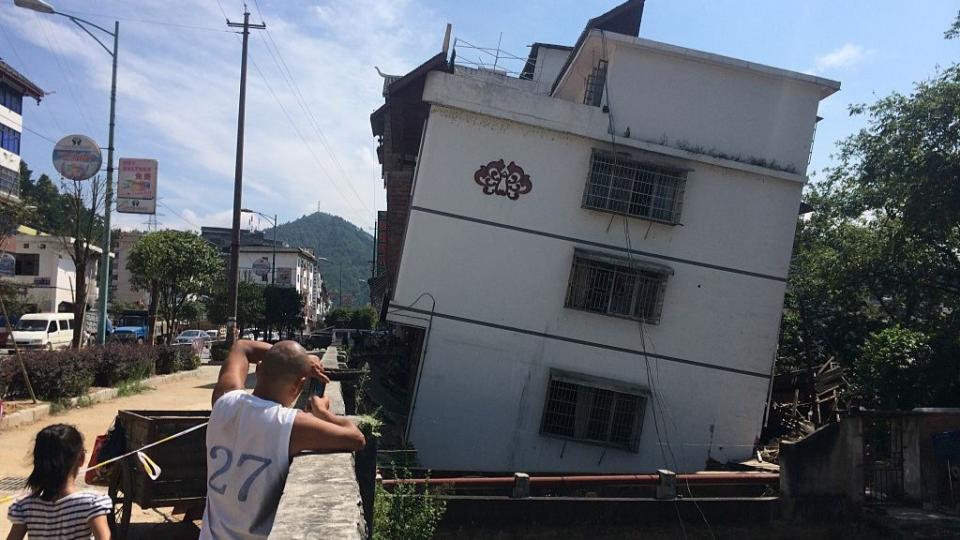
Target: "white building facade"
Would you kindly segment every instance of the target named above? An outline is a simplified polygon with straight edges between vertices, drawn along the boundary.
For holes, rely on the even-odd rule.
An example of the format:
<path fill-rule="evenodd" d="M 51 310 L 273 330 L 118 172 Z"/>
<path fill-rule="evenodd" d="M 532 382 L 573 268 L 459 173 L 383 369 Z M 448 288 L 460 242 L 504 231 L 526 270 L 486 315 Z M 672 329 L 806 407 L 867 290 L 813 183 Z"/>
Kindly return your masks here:
<path fill-rule="evenodd" d="M 23 131 L 23 112 L 24 98 L 33 98 L 38 102 L 45 95 L 42 90 L 0 59 L 0 202 L 11 199 L 19 201 L 19 180 L 21 135 Z"/>
<path fill-rule="evenodd" d="M 598 29 L 586 29 L 552 85 L 533 79 L 527 88 L 440 70 L 426 74 L 422 100 L 430 106 L 421 142 L 396 286 L 389 301 L 388 321 L 423 331 L 406 435 L 427 468 L 451 470 L 555 472 L 649 472 L 664 467 L 680 471 L 700 470 L 709 458 L 723 462 L 749 458 L 761 428 L 777 345 L 780 317 L 795 228 L 819 101 L 837 90 L 840 83 Z"/>
<path fill-rule="evenodd" d="M 13 237 L 16 244 L 16 261 L 14 282 L 22 287 L 26 302 L 30 305 L 28 312 L 56 312 L 71 311 L 74 300 L 76 283 L 81 277 L 77 275 L 76 268 L 70 254 L 72 250 L 72 239 L 40 234 L 21 226 L 21 231 Z M 86 302 L 88 306 L 93 306 L 98 298 L 99 290 L 96 277 L 101 249 L 96 246 L 90 246 L 92 255 L 87 264 L 86 278 L 87 288 Z"/>
<path fill-rule="evenodd" d="M 322 277 L 319 271 L 317 257 L 308 250 L 300 248 L 280 247 L 274 248 L 267 246 L 241 246 L 239 260 L 240 280 L 263 285 L 274 283 L 279 286 L 294 287 L 304 300 L 304 316 L 307 332 L 316 328 L 326 313 L 326 304 L 320 300 L 322 285 Z M 274 276 L 274 252 L 276 257 Z"/>

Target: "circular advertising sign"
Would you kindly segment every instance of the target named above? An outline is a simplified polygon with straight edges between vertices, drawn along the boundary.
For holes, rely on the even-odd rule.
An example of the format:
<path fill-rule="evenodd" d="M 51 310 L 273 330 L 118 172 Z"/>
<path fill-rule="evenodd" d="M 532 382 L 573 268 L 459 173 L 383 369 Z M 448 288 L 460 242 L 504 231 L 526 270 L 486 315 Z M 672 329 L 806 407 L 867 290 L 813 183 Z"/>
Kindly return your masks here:
<path fill-rule="evenodd" d="M 76 181 L 89 179 L 98 173 L 102 164 L 102 158 L 99 146 L 90 138 L 83 135 L 76 134 L 63 137 L 55 146 L 53 152 L 53 163 L 57 171 L 64 177 Z"/>

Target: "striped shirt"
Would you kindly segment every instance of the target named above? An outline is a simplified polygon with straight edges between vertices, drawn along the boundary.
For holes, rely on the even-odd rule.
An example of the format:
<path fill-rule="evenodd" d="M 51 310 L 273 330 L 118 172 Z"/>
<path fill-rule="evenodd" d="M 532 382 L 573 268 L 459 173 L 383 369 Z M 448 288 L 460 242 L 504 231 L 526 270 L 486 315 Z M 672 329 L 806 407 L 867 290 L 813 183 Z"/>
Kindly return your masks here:
<path fill-rule="evenodd" d="M 28 539 L 85 540 L 93 537 L 88 523 L 94 517 L 112 514 L 112 502 L 108 496 L 84 492 L 75 492 L 56 501 L 47 501 L 35 496 L 29 496 L 12 504 L 8 511 L 8 518 L 12 524 L 26 524 Z"/>

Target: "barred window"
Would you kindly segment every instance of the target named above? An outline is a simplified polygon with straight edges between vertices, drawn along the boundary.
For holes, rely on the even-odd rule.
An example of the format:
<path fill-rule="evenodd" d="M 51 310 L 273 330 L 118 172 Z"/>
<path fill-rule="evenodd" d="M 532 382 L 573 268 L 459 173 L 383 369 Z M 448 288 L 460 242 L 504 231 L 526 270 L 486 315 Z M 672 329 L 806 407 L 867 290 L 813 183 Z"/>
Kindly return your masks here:
<path fill-rule="evenodd" d="M 673 271 L 668 267 L 644 261 L 638 261 L 585 250 L 576 249 L 565 302 L 567 308 L 638 320 L 651 324 L 659 323 L 663 295 L 667 278 Z"/>
<path fill-rule="evenodd" d="M 643 390 L 617 381 L 551 369 L 541 427 L 541 434 L 577 440 L 590 443 L 637 451 L 640 432 L 642 428 L 643 416 L 647 398 Z"/>
<path fill-rule="evenodd" d="M 593 150 L 589 175 L 583 198 L 583 207 L 673 224 L 678 224 L 679 220 L 686 177 L 685 171 L 637 161 L 624 154 L 615 154 L 599 150 Z"/>
<path fill-rule="evenodd" d="M 592 69 L 591 74 L 586 77 L 585 84 L 585 90 L 583 103 L 587 105 L 596 106 L 600 106 L 602 101 L 608 64 L 606 60 L 600 60 L 597 66 Z"/>

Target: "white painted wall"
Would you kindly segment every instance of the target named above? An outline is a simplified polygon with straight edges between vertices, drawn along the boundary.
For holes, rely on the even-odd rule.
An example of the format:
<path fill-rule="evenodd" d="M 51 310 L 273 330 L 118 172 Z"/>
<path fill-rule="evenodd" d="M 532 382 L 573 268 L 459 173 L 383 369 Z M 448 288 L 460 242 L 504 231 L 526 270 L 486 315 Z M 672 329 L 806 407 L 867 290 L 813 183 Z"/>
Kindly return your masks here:
<path fill-rule="evenodd" d="M 544 46 L 539 46 L 534 70 L 533 79 L 538 85 L 537 92 L 543 94 L 549 94 L 555 81 L 559 74 L 566 60 L 570 54 L 571 51 Z"/>
<path fill-rule="evenodd" d="M 20 234 L 16 236 L 16 255 L 39 254 L 39 276 L 14 276 L 14 281 L 27 287 L 27 302 L 36 304 L 40 312 L 55 312 L 61 302 L 73 302 L 75 288 L 77 280 L 76 269 L 67 249 L 61 245 L 59 238 Z M 96 277 L 99 260 L 98 256 L 93 258 L 88 262 L 87 281 L 87 303 L 91 304 L 96 301 L 99 293 Z M 50 286 L 34 286 L 35 278 L 50 278 Z"/>
<path fill-rule="evenodd" d="M 409 435 L 425 467 L 492 471 L 643 472 L 665 467 L 680 471 L 701 469 L 708 456 L 721 461 L 748 458 L 760 429 L 774 353 L 809 140 L 822 87 L 815 80 L 763 85 L 745 67 L 710 58 L 694 61 L 623 48 L 610 58 L 624 70 L 613 79 L 613 90 L 653 71 L 669 80 L 652 88 L 623 91 L 627 122 L 643 121 L 631 133 L 668 130 L 672 139 L 696 130 L 689 143 L 706 145 L 721 134 L 757 156 L 756 142 L 769 160 L 804 157 L 798 175 L 693 153 L 631 137 L 617 139 L 617 150 L 689 170 L 679 227 L 581 209 L 592 148 L 611 150 L 607 116 L 601 108 L 582 105 L 582 78 L 594 63 L 574 62 L 569 81 L 552 97 L 447 73 L 430 73 L 422 97 L 433 104 L 419 156 L 411 210 L 390 321 L 429 329 Z M 638 453 L 543 437 L 538 431 L 551 367 L 642 385 L 658 398 L 648 402 Z M 635 258 L 671 266 L 660 323 L 641 327 L 638 322 L 563 308 L 574 252 L 577 246 L 623 256 L 618 247 L 641 251 Z M 518 163 L 531 178 L 534 189 L 516 200 L 484 194 L 472 178 L 476 169 L 497 158 Z M 790 122 L 773 119 L 728 125 L 750 101 L 766 110 L 782 100 Z M 729 84 L 722 93 L 710 88 L 676 90 L 675 85 L 708 85 Z M 688 363 L 644 357 L 644 350 Z M 726 109 L 704 119 L 703 106 Z M 658 435 L 653 418 L 662 419 Z M 770 150 L 767 140 L 781 143 Z M 413 304 L 419 313 L 402 309 Z"/>
<path fill-rule="evenodd" d="M 670 146 L 681 143 L 731 155 L 775 161 L 782 166 L 791 166 L 802 174 L 806 169 L 819 100 L 839 88 L 839 83 L 815 77 L 641 39 L 594 31 L 577 57 L 569 74 L 558 89 L 557 96 L 580 103 L 583 98 L 585 77 L 601 58 L 609 58 L 608 77 L 606 91 L 618 135 L 622 135 L 629 126 L 632 138 L 656 141 L 665 138 Z"/>

